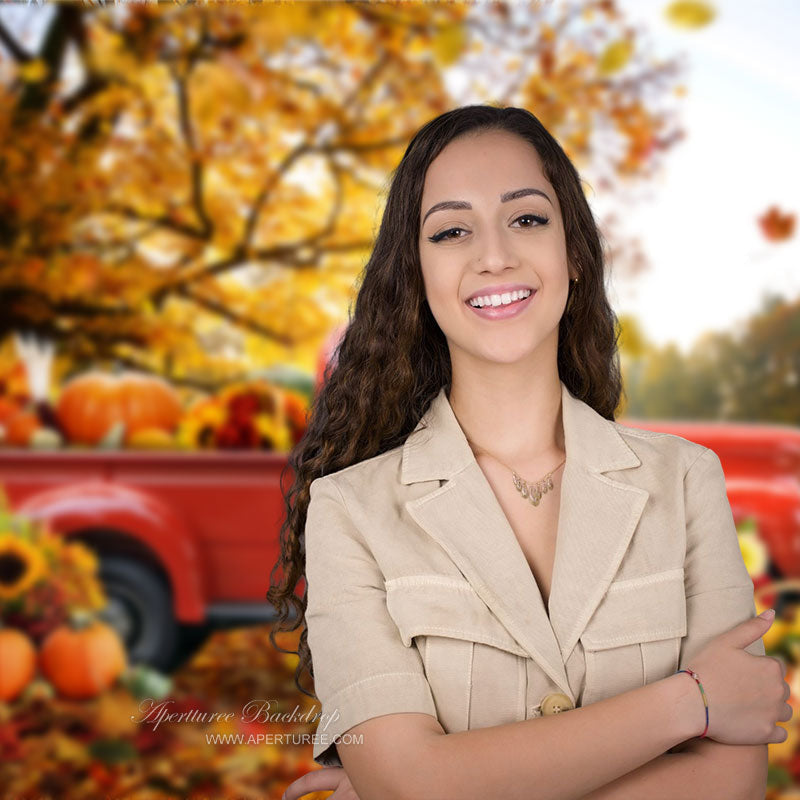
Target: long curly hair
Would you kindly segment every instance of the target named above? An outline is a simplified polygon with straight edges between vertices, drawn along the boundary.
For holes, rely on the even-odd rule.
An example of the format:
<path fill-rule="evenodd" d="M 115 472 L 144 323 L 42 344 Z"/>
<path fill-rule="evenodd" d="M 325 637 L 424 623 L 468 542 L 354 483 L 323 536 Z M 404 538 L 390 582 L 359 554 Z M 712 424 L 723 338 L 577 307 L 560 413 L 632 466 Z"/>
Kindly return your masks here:
<path fill-rule="evenodd" d="M 580 276 L 578 284 L 571 282 L 567 305 L 559 324 L 558 374 L 570 391 L 604 417 L 613 421 L 622 390 L 617 343 L 619 328 L 605 292 L 602 239 L 583 191 L 579 174 L 556 140 L 533 114 L 524 108 L 471 105 L 450 110 L 429 121 L 414 135 L 393 174 L 383 216 L 373 250 L 362 273 L 361 282 L 347 328 L 334 351 L 311 407 L 306 433 L 290 454 L 286 467 L 295 475 L 285 499 L 287 514 L 280 532 L 280 556 L 272 571 L 267 598 L 278 614 L 269 639 L 278 650 L 300 656 L 294 680 L 301 692 L 314 697 L 299 684 L 304 669 L 314 676 L 305 623 L 306 589 L 301 599 L 294 591 L 305 574 L 304 532 L 311 481 L 402 445 L 441 388 L 450 389 L 451 364 L 446 340 L 426 301 L 418 245 L 422 194 L 428 167 L 448 143 L 463 135 L 503 129 L 528 140 L 539 154 L 544 172 L 560 200 L 568 259 Z M 280 647 L 273 637 L 277 631 L 293 631 L 302 625 L 297 652 Z"/>

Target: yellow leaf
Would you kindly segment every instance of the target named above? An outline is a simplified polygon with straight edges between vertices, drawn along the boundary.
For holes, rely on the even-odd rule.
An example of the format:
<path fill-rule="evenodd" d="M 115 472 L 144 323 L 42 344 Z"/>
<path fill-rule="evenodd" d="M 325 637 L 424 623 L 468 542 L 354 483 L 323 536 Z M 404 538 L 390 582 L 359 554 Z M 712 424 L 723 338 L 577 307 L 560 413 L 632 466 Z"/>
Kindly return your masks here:
<path fill-rule="evenodd" d="M 22 64 L 18 69 L 18 73 L 21 79 L 26 82 L 33 83 L 39 82 L 45 79 L 48 75 L 49 69 L 44 60 L 40 59 L 35 59 Z"/>
<path fill-rule="evenodd" d="M 707 25 L 716 17 L 716 10 L 711 4 L 700 0 L 677 0 L 666 7 L 664 13 L 668 22 L 675 26 L 690 29 L 697 29 Z"/>
<path fill-rule="evenodd" d="M 466 43 L 466 34 L 463 26 L 459 25 L 445 27 L 438 32 L 433 39 L 432 44 L 432 49 L 435 59 L 439 66 L 445 67 L 450 65 L 455 62 L 463 51 Z"/>
<path fill-rule="evenodd" d="M 599 59 L 599 70 L 601 74 L 610 74 L 618 71 L 624 67 L 628 62 L 633 52 L 633 43 L 627 40 L 619 40 L 609 44 L 604 50 Z"/>

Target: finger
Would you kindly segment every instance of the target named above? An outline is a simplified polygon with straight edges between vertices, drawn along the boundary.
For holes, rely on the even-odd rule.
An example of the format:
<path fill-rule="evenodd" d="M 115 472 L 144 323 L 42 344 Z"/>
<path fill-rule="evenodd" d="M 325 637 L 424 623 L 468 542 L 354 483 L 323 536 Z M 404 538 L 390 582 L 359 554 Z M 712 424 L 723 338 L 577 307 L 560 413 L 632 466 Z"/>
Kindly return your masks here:
<path fill-rule="evenodd" d="M 344 769 L 339 767 L 329 767 L 309 772 L 297 779 L 287 787 L 281 800 L 294 800 L 312 792 L 335 790 L 346 774 Z"/>
<path fill-rule="evenodd" d="M 786 670 L 786 663 L 785 659 L 780 656 L 768 656 L 778 662 L 781 668 L 781 673 L 782 677 L 785 676 Z"/>

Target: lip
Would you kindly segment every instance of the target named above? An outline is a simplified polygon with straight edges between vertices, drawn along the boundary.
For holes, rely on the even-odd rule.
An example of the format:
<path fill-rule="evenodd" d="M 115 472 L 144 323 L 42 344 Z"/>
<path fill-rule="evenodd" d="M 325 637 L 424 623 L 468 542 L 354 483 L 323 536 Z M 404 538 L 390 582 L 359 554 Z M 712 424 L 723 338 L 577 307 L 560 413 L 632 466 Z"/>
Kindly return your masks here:
<path fill-rule="evenodd" d="M 506 292 L 510 292 L 522 290 L 527 290 L 534 291 L 533 287 L 529 285 L 517 283 L 507 284 L 487 286 L 477 290 L 465 299 L 467 303 L 473 298 L 494 294 L 502 294 Z"/>
<path fill-rule="evenodd" d="M 510 305 L 494 307 L 490 306 L 479 308 L 470 305 L 469 302 L 465 302 L 466 307 L 479 317 L 490 320 L 496 320 L 512 318 L 524 312 L 531 304 L 537 293 L 536 290 L 531 289 L 531 293 L 525 299 L 511 303 Z M 477 296 L 484 296 L 480 294 Z"/>

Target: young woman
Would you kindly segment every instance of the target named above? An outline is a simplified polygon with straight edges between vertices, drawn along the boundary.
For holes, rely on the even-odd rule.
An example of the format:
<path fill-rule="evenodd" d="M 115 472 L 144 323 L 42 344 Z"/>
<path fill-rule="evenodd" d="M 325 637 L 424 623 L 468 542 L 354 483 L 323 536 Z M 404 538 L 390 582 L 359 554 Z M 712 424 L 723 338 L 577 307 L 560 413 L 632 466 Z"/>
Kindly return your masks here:
<path fill-rule="evenodd" d="M 313 758 L 330 769 L 308 773 L 287 789 L 289 800 L 314 790 L 337 789 L 332 797 L 457 799 L 764 797 L 768 742 L 784 742 L 791 713 L 782 662 L 766 656 L 761 638 L 772 620 L 754 617 L 753 586 L 741 556 L 720 462 L 715 452 L 680 437 L 624 427 L 613 420 L 621 392 L 614 315 L 606 298 L 601 240 L 578 174 L 554 138 L 526 109 L 470 105 L 440 115 L 416 133 L 394 175 L 382 222 L 338 356 L 314 402 L 307 433 L 289 459 L 295 475 L 281 537 L 283 578 L 267 595 L 286 619 L 290 604 L 300 612 L 299 672 L 308 667 L 322 707 Z M 308 584 L 302 601 L 293 594 L 301 576 Z"/>

